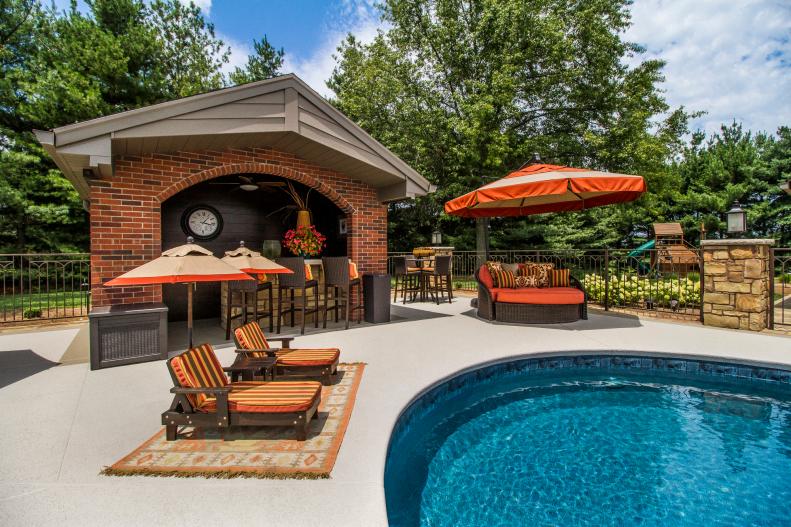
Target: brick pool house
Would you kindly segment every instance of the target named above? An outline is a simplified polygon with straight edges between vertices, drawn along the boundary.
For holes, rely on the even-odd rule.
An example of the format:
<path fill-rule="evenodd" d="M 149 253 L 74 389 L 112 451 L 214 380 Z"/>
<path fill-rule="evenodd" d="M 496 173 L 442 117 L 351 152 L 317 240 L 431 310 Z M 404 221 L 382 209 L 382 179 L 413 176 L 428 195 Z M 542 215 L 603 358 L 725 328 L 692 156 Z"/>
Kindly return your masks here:
<path fill-rule="evenodd" d="M 220 232 L 198 242 L 220 256 L 245 239 L 246 245 L 260 251 L 263 244 L 281 240 L 284 231 L 294 226 L 294 209 L 286 194 L 277 190 L 290 180 L 300 194 L 308 199 L 314 223 L 328 238 L 327 255 L 348 255 L 363 272 L 385 272 L 387 247 L 387 203 L 423 195 L 433 190 L 427 180 L 338 111 L 294 74 L 231 87 L 35 133 L 38 139 L 84 200 L 90 215 L 92 309 L 128 304 L 163 302 L 169 306 L 171 321 L 182 316 L 183 302 L 178 302 L 179 290 L 168 291 L 172 286 L 103 287 L 103 283 L 159 255 L 162 250 L 184 243 L 189 230 L 184 215 L 201 207 L 220 217 Z M 201 287 L 204 302 L 196 295 L 197 316 L 219 315 L 216 287 Z"/>

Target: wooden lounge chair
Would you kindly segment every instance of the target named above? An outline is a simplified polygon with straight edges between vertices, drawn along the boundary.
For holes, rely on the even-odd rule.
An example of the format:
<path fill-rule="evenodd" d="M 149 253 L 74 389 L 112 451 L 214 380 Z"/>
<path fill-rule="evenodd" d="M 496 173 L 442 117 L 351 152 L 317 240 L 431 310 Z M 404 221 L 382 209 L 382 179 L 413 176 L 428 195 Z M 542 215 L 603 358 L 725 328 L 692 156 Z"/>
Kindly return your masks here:
<path fill-rule="evenodd" d="M 340 352 L 338 348 L 293 349 L 289 347 L 293 337 L 279 337 L 270 339 L 281 342 L 282 348 L 271 348 L 260 326 L 255 321 L 234 329 L 234 337 L 237 347 L 237 352 L 246 354 L 252 357 L 277 357 L 276 368 L 278 375 L 288 373 L 304 376 L 321 376 L 323 384 L 328 385 L 331 380 L 331 376 L 337 373 Z"/>
<path fill-rule="evenodd" d="M 174 386 L 171 390 L 175 397 L 169 409 L 162 414 L 162 424 L 166 426 L 166 439 L 170 441 L 177 439 L 178 426 L 225 428 L 231 426 L 294 426 L 298 441 L 306 440 L 309 422 L 316 412 L 321 398 L 321 383 L 314 381 L 286 382 L 280 381 L 259 382 L 255 381 L 229 382 L 210 344 L 201 344 L 167 361 Z"/>

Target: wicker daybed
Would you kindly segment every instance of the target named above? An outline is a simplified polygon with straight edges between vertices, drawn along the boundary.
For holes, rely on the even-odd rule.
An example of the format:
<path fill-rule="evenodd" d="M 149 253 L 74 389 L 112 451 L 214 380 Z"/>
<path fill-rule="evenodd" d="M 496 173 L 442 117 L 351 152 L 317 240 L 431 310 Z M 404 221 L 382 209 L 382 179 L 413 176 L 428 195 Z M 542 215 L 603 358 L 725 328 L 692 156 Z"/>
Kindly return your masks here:
<path fill-rule="evenodd" d="M 576 278 L 569 276 L 569 287 L 536 287 L 496 288 L 487 265 L 483 265 L 475 273 L 475 278 L 478 285 L 478 316 L 487 320 L 510 323 L 539 324 L 568 323 L 587 318 L 587 296 L 581 283 Z"/>

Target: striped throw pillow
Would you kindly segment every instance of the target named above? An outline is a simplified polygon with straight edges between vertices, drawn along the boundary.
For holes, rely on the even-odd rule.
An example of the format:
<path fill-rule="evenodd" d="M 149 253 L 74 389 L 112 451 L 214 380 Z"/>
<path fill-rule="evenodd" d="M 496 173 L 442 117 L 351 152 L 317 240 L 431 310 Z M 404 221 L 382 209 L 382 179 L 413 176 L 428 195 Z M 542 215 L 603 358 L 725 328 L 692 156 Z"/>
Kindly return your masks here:
<path fill-rule="evenodd" d="M 551 269 L 550 272 L 551 279 L 550 281 L 552 287 L 570 287 L 570 269 Z"/>
<path fill-rule="evenodd" d="M 499 271 L 491 271 L 492 276 L 492 280 L 494 283 L 494 287 L 513 289 L 516 287 L 516 278 L 511 271 L 505 271 L 501 270 Z"/>
<path fill-rule="evenodd" d="M 490 271 L 493 280 L 493 284 L 495 288 L 516 288 L 516 280 L 514 275 L 512 272 L 503 270 L 496 270 L 494 271 Z"/>
<path fill-rule="evenodd" d="M 536 277 L 538 283 L 537 287 L 550 287 L 550 277 L 549 273 L 554 267 L 554 263 L 539 263 L 529 262 L 521 265 L 520 266 L 519 274 L 526 276 L 532 276 Z"/>

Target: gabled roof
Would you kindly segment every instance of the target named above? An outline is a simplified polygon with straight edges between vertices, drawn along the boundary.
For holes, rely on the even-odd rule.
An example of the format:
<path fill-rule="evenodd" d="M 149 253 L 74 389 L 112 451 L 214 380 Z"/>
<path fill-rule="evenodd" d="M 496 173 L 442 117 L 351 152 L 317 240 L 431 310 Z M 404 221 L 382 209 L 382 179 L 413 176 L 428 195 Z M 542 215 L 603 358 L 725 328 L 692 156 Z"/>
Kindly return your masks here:
<path fill-rule="evenodd" d="M 424 195 L 435 190 L 427 180 L 336 109 L 294 74 L 289 74 L 270 79 L 231 87 L 64 126 L 48 131 L 36 131 L 37 138 L 85 200 L 89 197 L 89 188 L 85 173 L 96 170 L 108 177 L 112 172 L 112 162 L 115 156 L 237 147 L 268 146 L 294 154 L 306 160 L 343 173 L 377 188 L 381 201 L 390 201 Z"/>
<path fill-rule="evenodd" d="M 680 223 L 654 223 L 653 228 L 655 235 L 660 236 L 683 236 L 683 230 Z"/>

